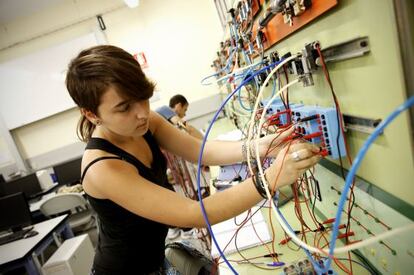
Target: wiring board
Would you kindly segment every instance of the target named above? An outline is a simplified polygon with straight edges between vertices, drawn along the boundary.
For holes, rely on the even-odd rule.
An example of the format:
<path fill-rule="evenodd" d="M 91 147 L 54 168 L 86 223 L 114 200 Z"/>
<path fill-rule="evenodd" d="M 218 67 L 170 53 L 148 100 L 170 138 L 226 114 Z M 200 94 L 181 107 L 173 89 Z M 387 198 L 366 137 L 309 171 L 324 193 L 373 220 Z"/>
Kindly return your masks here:
<path fill-rule="evenodd" d="M 383 179 L 393 173 L 382 162 L 389 162 L 389 157 L 395 160 L 397 155 L 402 156 L 401 167 L 393 167 L 405 175 L 413 175 L 409 171 L 412 160 L 405 151 L 393 152 L 399 142 L 392 133 L 403 129 L 405 134 L 407 126 L 400 123 L 397 129 L 390 129 L 374 143 L 370 143 L 377 154 L 366 157 L 365 163 L 371 163 L 357 172 L 364 177 L 368 166 L 373 184 L 365 184 L 368 188 L 362 188 L 358 180 L 345 206 L 341 210 L 344 216 L 339 224 L 339 228 L 333 228 L 334 216 L 338 208 L 339 196 L 343 193 L 346 170 L 356 162 L 354 158 L 369 136 L 353 135 L 357 128 L 346 131 L 341 109 L 343 105 L 346 112 L 363 110 L 364 114 L 357 118 L 368 117 L 375 118 L 376 124 L 369 130 L 374 131 L 391 110 L 386 106 L 379 116 L 374 110 L 378 103 L 371 104 L 371 98 L 393 101 L 392 107 L 398 107 L 405 99 L 392 100 L 383 87 L 370 87 L 378 81 L 385 85 L 395 82 L 378 79 L 374 73 L 384 70 L 376 65 L 387 55 L 371 51 L 388 41 L 375 41 L 354 31 L 365 26 L 378 27 L 366 21 L 352 28 L 353 38 L 343 35 L 341 43 L 331 37 L 334 27 L 338 13 L 328 15 L 327 11 L 348 9 L 352 11 L 341 17 L 346 20 L 351 16 L 360 16 L 359 9 L 369 10 L 381 6 L 382 11 L 390 11 L 389 7 L 384 7 L 384 1 L 371 2 L 364 4 L 355 1 L 338 5 L 338 1 L 288 1 L 260 1 L 262 11 L 254 17 L 253 22 L 246 22 L 248 7 L 242 13 L 240 8 L 233 11 L 229 23 L 230 37 L 221 43 L 218 57 L 214 62 L 216 81 L 227 98 L 226 114 L 242 134 L 242 138 L 249 142 L 270 135 L 282 135 L 285 131 L 294 130 L 281 144 L 286 149 L 298 140 L 315 144 L 321 149 L 318 153 L 327 158 L 323 163 L 329 163 L 342 171 L 342 178 L 320 166 L 306 171 L 291 186 L 293 197 L 288 204 L 294 211 L 293 215 L 285 219 L 276 206 L 272 213 L 288 236 L 277 236 L 280 245 L 292 245 L 293 242 L 304 249 L 314 269 L 333 268 L 335 272 L 354 273 L 355 259 L 348 253 L 333 255 L 331 260 L 321 263 L 330 249 L 349 250 L 356 246 L 357 264 L 373 274 L 411 274 L 414 242 L 407 230 L 413 228 L 413 208 L 405 194 L 393 197 L 394 189 L 378 192 L 384 185 Z M 253 168 L 249 172 L 260 194 L 257 178 L 270 184 L 272 180 L 277 182 L 278 178 L 267 179 L 255 170 L 266 157 L 250 151 L 250 157 L 243 158 Z M 309 35 L 297 32 L 299 47 L 288 44 L 294 38 L 283 40 L 318 17 L 329 22 Z M 301 260 L 304 255 L 299 253 L 292 262 L 294 275 L 308 264 Z M 365 71 L 371 71 L 371 82 L 362 89 L 357 86 L 367 81 L 359 75 L 367 75 Z M 407 187 L 407 178 L 396 175 L 400 180 L 391 185 Z M 299 161 L 298 154 L 287 149 L 284 156 Z M 323 48 L 317 37 L 324 37 L 331 45 Z M 401 142 L 407 147 L 406 137 L 402 136 Z M 363 98 L 366 92 L 371 93 L 371 97 Z M 267 192 L 268 201 L 279 201 L 271 198 Z M 354 61 L 358 57 L 363 57 L 359 63 Z M 332 83 L 331 72 L 337 80 Z M 223 172 L 236 172 L 225 168 Z M 393 236 L 385 239 L 384 233 Z M 413 192 L 410 185 L 406 192 Z M 327 65 L 327 61 L 339 63 Z M 280 264 L 277 258 L 272 263 Z M 329 31 L 330 35 L 319 34 Z M 341 93 L 335 91 L 339 86 Z M 346 180 L 347 185 L 353 182 Z"/>
<path fill-rule="evenodd" d="M 412 222 L 412 220 L 374 197 L 369 186 L 365 192 L 357 186 L 354 190 L 355 196 L 355 202 L 351 217 L 351 229 L 354 234 L 351 238 L 351 241 L 360 241 L 386 231 Z M 363 248 L 359 250 L 381 273 L 394 275 L 403 274 L 412 274 L 414 257 L 414 235 L 409 233 L 407 234 L 397 235 L 369 246 Z M 315 176 L 319 181 L 323 201 L 320 203 L 316 202 L 316 207 L 323 216 L 327 219 L 333 218 L 337 209 L 337 205 L 343 186 L 343 179 L 339 176 L 319 164 L 315 170 Z M 346 223 L 347 219 L 346 213 L 343 213 L 343 218 L 342 223 Z M 362 185 L 357 182 L 356 185 Z"/>

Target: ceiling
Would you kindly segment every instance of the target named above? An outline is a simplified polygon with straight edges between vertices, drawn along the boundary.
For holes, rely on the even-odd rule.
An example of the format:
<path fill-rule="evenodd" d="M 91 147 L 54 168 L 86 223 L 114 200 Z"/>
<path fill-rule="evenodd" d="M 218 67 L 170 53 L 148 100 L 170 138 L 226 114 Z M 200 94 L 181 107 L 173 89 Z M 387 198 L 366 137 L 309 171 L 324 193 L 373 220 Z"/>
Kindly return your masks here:
<path fill-rule="evenodd" d="M 40 11 L 50 7 L 51 6 L 59 4 L 67 0 L 0 0 L 0 25 L 3 25 L 7 23 Z"/>

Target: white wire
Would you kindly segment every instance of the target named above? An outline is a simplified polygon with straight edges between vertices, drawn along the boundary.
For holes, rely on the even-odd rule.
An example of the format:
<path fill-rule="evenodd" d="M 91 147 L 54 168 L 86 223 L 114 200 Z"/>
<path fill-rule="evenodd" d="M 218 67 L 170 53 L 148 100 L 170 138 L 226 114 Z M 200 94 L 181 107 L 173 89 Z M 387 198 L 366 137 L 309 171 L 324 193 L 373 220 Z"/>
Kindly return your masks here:
<path fill-rule="evenodd" d="M 250 152 L 250 142 L 252 139 L 252 135 L 255 117 L 259 104 L 261 98 L 265 88 L 273 75 L 276 72 L 284 65 L 290 61 L 296 58 L 299 54 L 296 54 L 284 60 L 278 65 L 270 72 L 262 85 L 262 86 L 257 97 L 255 104 L 250 121 L 249 126 L 247 142 L 247 162 L 249 170 L 251 175 L 254 175 L 250 160 L 251 157 Z M 277 94 L 281 94 L 279 90 Z"/>
<path fill-rule="evenodd" d="M 381 240 L 383 240 L 410 230 L 414 230 L 414 223 L 412 223 L 407 225 L 393 229 L 372 237 L 363 241 L 335 249 L 334 252 L 336 254 L 344 253 L 367 246 L 371 244 L 376 243 Z M 325 252 L 329 253 L 329 249 L 324 249 Z"/>
<path fill-rule="evenodd" d="M 393 236 L 404 232 L 410 230 L 414 230 L 414 222 L 405 226 L 390 230 L 382 233 L 373 237 L 366 239 L 360 242 L 345 246 L 335 248 L 333 252 L 335 254 L 339 254 L 349 252 L 349 251 L 361 248 Z M 277 210 L 273 202 L 271 205 L 274 212 L 279 223 L 283 229 L 288 235 L 295 244 L 312 252 L 321 254 L 322 253 L 329 255 L 329 249 L 322 249 L 308 245 L 297 237 L 294 232 L 290 231 Z M 268 188 L 265 188 L 266 193 L 267 197 L 271 199 L 272 197 L 270 193 Z"/>
<path fill-rule="evenodd" d="M 295 79 L 287 84 L 274 95 L 267 103 L 264 108 L 260 117 L 259 126 L 258 125 L 259 132 L 262 127 L 265 120 L 264 120 L 266 112 L 269 107 L 275 98 L 281 93 L 287 89 L 291 86 L 299 82 L 299 79 Z M 255 144 L 255 149 L 257 164 L 259 169 L 259 173 L 262 178 L 264 178 L 264 172 L 263 167 L 261 163 L 260 158 L 259 143 L 255 141 L 254 146 Z M 265 182 L 265 189 L 269 188 L 267 184 L 267 182 Z M 248 157 L 248 161 L 250 162 L 250 160 Z"/>

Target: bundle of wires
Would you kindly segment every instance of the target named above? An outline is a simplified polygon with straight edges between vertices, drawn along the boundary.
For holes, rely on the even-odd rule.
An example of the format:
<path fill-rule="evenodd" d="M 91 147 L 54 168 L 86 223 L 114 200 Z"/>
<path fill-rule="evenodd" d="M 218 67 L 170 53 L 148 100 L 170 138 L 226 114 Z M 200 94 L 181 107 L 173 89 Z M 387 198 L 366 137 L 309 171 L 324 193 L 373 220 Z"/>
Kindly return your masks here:
<path fill-rule="evenodd" d="M 203 156 L 204 148 L 209 134 L 214 123 L 217 119 L 222 110 L 227 103 L 232 97 L 235 94 L 247 83 L 253 79 L 257 75 L 283 62 L 283 59 L 282 61 L 274 63 L 259 70 L 253 73 L 246 79 L 231 93 L 227 97 L 222 103 L 214 115 L 206 131 L 206 133 L 203 139 L 201 148 L 198 160 L 197 182 L 198 190 L 200 189 L 201 171 L 201 167 Z M 199 190 L 198 194 L 199 199 L 202 212 L 213 241 L 217 248 L 221 257 L 233 272 L 237 275 L 237 273 L 229 262 L 225 256 L 218 243 L 215 237 L 211 227 L 202 199 L 202 194 Z"/>
<path fill-rule="evenodd" d="M 278 208 L 274 203 L 271 206 L 279 223 L 292 240 L 296 244 L 303 249 L 311 261 L 317 273 L 324 273 L 328 271 L 330 267 L 332 259 L 335 259 L 333 255 L 339 253 L 344 253 L 358 248 L 363 247 L 378 241 L 414 228 L 414 225 L 410 225 L 391 230 L 357 243 L 339 248 L 335 248 L 335 242 L 338 236 L 338 232 L 340 223 L 342 210 L 349 190 L 354 178 L 357 169 L 368 148 L 388 124 L 403 111 L 414 104 L 414 96 L 402 105 L 380 124 L 361 149 L 347 176 L 346 181 L 339 204 L 330 242 L 329 249 L 322 249 L 318 247 L 311 246 L 299 239 Z M 249 125 L 247 143 L 248 148 L 247 153 L 250 174 L 254 174 L 251 165 L 250 145 L 252 140 L 256 150 L 252 150 L 256 153 L 255 157 L 259 172 L 261 179 L 265 186 L 266 193 L 269 201 L 274 202 L 270 193 L 268 184 L 264 175 L 264 171 L 260 159 L 258 143 L 254 142 L 260 137 L 261 132 L 264 122 L 264 117 L 269 106 L 277 96 L 281 95 L 287 88 L 299 82 L 298 78 L 287 84 L 276 93 L 273 92 L 271 98 L 261 112 L 258 128 L 254 131 L 256 117 L 260 101 L 265 87 L 274 73 L 275 73 L 285 64 L 297 57 L 297 54 L 287 59 L 272 64 L 254 72 L 249 70 L 249 75 L 245 77 L 241 84 L 229 94 L 215 114 L 210 124 L 207 129 L 202 145 L 198 160 L 197 184 L 200 191 L 200 183 L 201 166 L 204 148 L 207 139 L 213 125 L 221 111 L 227 103 L 241 88 L 252 80 L 257 75 L 268 70 L 276 65 L 264 82 L 256 99 Z M 207 227 L 218 250 L 222 259 L 235 274 L 237 273 L 227 259 L 217 242 L 208 219 L 201 195 L 199 190 L 198 195 L 201 207 Z M 328 256 L 326 262 L 321 265 L 316 262 L 310 253 L 323 254 Z"/>
<path fill-rule="evenodd" d="M 358 167 L 361 160 L 359 153 L 351 169 L 350 173 L 348 174 L 346 183 L 343 190 L 341 198 L 342 204 L 338 204 L 338 209 L 329 250 L 310 246 L 298 238 L 277 207 L 272 203 L 272 207 L 275 213 L 277 219 L 284 230 L 292 239 L 296 244 L 304 249 L 309 258 L 312 262 L 316 271 L 319 273 L 325 273 L 330 267 L 331 262 L 334 253 L 344 253 L 370 244 L 374 242 L 402 232 L 414 228 L 414 224 L 388 231 L 374 237 L 364 240 L 364 241 L 336 249 L 334 245 L 337 238 L 342 210 L 356 171 L 353 171 L 353 167 Z M 386 125 L 388 125 L 390 117 L 394 118 L 403 110 L 409 108 L 410 102 L 414 99 L 410 98 L 406 103 L 408 106 L 402 105 L 381 124 L 377 128 L 367 141 L 369 147 L 372 142 L 373 142 Z M 269 200 L 272 201 L 267 182 L 264 176 L 264 172 L 260 162 L 258 143 L 255 143 L 256 147 L 256 161 L 259 171 L 259 175 L 266 187 L 265 189 Z M 316 253 L 330 254 L 327 263 L 323 266 L 319 266 L 313 259 L 310 254 L 310 251 Z M 250 144 L 249 140 L 256 140 L 252 136 L 253 121 L 252 119 L 250 126 L 247 144 Z M 261 129 L 263 122 L 263 117 L 270 103 L 268 103 L 263 110 L 259 125 L 259 129 Z M 250 149 L 247 150 L 248 160 L 248 164 L 250 164 Z M 265 85 L 272 75 L 272 72 L 266 80 Z M 364 155 L 364 147 L 359 151 Z M 253 112 L 254 114 L 257 110 L 257 103 Z M 260 98 L 261 94 L 260 92 L 257 98 Z M 248 169 L 252 169 L 250 165 Z"/>

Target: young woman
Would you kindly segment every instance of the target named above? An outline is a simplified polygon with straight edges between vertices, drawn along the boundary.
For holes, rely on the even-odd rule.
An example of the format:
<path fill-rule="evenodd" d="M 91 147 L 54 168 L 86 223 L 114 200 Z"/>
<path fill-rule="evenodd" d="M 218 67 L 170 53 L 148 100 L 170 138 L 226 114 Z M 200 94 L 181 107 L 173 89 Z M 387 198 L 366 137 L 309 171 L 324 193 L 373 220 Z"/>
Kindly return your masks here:
<path fill-rule="evenodd" d="M 189 161 L 197 162 L 201 141 L 177 129 L 156 113 L 150 110 L 149 99 L 153 95 L 154 85 L 145 76 L 136 60 L 127 52 L 116 46 L 98 46 L 82 51 L 69 65 L 66 80 L 67 90 L 82 112 L 78 127 L 78 136 L 87 143 L 82 162 L 82 183 L 89 201 L 99 217 L 99 237 L 92 274 L 158 274 L 164 265 L 164 242 L 169 226 L 186 227 L 206 227 L 199 203 L 179 195 L 170 190 L 166 177 L 166 162 L 161 152 L 160 147 Z M 275 161 L 266 171 L 266 176 L 269 182 L 273 182 L 280 171 L 275 188 L 292 183 L 306 170 L 316 164 L 319 159 L 319 149 L 310 144 L 297 142 L 288 147 L 274 148 L 268 156 L 275 157 Z M 204 203 L 211 223 L 215 224 L 235 216 L 248 209 L 263 199 L 252 179 L 247 179 L 243 183 L 204 199 Z M 206 143 L 203 160 L 203 165 L 222 165 L 243 161 L 243 142 L 228 142 L 210 141 Z M 259 140 L 260 155 L 265 156 L 272 144 L 279 144 L 293 131 L 287 131 L 280 136 L 270 135 Z"/>

